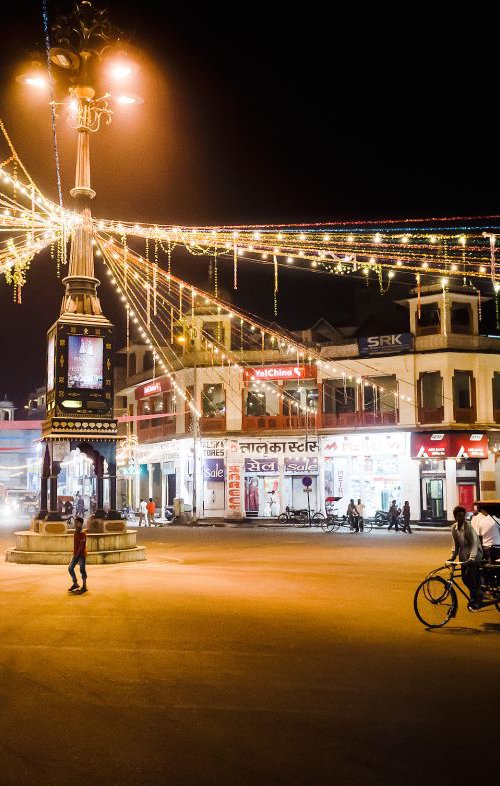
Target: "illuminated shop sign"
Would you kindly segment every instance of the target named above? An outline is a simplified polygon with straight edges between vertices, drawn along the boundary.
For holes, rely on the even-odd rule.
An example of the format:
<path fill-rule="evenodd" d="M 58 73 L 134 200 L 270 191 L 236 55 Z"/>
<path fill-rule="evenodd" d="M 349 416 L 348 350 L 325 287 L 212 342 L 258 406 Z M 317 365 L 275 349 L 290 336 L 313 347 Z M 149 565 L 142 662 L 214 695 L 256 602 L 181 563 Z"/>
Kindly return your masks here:
<path fill-rule="evenodd" d="M 225 464 L 223 459 L 219 458 L 210 458 L 203 461 L 203 473 L 205 481 L 220 482 L 224 482 L 225 478 Z"/>
<path fill-rule="evenodd" d="M 369 356 L 395 354 L 407 352 L 413 349 L 413 336 L 409 333 L 400 333 L 398 334 L 391 334 L 379 336 L 361 337 L 358 338 L 358 346 L 360 355 Z"/>
<path fill-rule="evenodd" d="M 304 474 L 318 474 L 318 457 L 288 458 L 286 456 L 284 470 L 285 474 L 303 475 Z"/>
<path fill-rule="evenodd" d="M 364 456 L 384 455 L 401 456 L 406 454 L 406 439 L 409 432 L 395 432 L 391 433 L 378 432 L 362 434 L 342 434 L 324 437 L 322 444 L 322 454 L 326 457 L 331 457 L 343 455 L 351 456 L 355 455 Z"/>
<path fill-rule="evenodd" d="M 103 339 L 99 337 L 94 337 L 82 335 L 70 335 L 68 350 L 68 387 L 80 389 L 103 389 Z"/>
<path fill-rule="evenodd" d="M 278 473 L 279 469 L 277 460 L 270 459 L 250 458 L 246 458 L 244 464 L 246 473 L 254 473 L 267 474 Z"/>
<path fill-rule="evenodd" d="M 438 459 L 452 458 L 456 459 L 477 458 L 483 459 L 488 457 L 488 439 L 486 434 L 474 432 L 412 432 L 411 437 L 411 458 Z"/>
<path fill-rule="evenodd" d="M 244 379 L 247 381 L 257 381 L 261 380 L 266 381 L 281 381 L 314 378 L 316 377 L 316 366 L 296 365 L 294 366 L 264 366 L 252 368 L 248 368 L 244 370 Z"/>
<path fill-rule="evenodd" d="M 169 379 L 166 378 L 162 379 L 158 379 L 144 384 L 135 389 L 135 396 L 136 400 L 159 394 L 164 391 L 167 391 L 171 389 L 171 384 Z"/>

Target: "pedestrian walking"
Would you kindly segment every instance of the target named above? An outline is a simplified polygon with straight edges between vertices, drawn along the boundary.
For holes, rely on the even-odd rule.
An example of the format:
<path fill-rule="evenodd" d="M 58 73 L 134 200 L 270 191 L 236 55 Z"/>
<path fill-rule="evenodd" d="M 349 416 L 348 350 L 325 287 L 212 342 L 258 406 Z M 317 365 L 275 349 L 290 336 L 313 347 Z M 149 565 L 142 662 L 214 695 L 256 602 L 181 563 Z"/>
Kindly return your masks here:
<path fill-rule="evenodd" d="M 393 500 L 389 510 L 388 515 L 389 525 L 388 530 L 391 530 L 394 525 L 396 533 L 399 529 L 398 522 L 401 511 L 397 506 L 396 500 Z"/>
<path fill-rule="evenodd" d="M 76 495 L 75 508 L 75 512 L 76 516 L 84 517 L 85 505 L 83 497 L 79 494 L 81 493 L 77 491 Z"/>
<path fill-rule="evenodd" d="M 355 506 L 357 517 L 357 532 L 364 532 L 364 516 L 365 506 L 359 498 Z"/>
<path fill-rule="evenodd" d="M 156 506 L 153 498 L 149 498 L 149 500 L 146 506 L 147 512 L 147 516 L 148 526 L 155 525 L 155 514 Z"/>
<path fill-rule="evenodd" d="M 405 500 L 402 511 L 403 524 L 402 531 L 412 534 L 410 523 L 410 515 L 411 515 L 409 502 Z"/>
<path fill-rule="evenodd" d="M 74 594 L 83 594 L 87 592 L 86 556 L 87 556 L 86 541 L 87 535 L 85 530 L 83 530 L 83 518 L 78 516 L 75 519 L 74 547 L 72 559 L 68 567 L 68 571 L 72 579 L 72 585 L 68 591 Z M 79 586 L 75 571 L 77 564 L 80 571 L 82 582 L 82 587 Z"/>
<path fill-rule="evenodd" d="M 146 524 L 147 506 L 145 500 L 141 497 L 138 509 L 138 515 L 139 519 L 138 526 L 139 528 L 144 522 L 144 527 Z"/>
<path fill-rule="evenodd" d="M 357 521 L 357 517 L 356 508 L 354 503 L 354 499 L 350 499 L 347 509 L 347 514 L 348 522 L 352 531 L 358 532 Z"/>

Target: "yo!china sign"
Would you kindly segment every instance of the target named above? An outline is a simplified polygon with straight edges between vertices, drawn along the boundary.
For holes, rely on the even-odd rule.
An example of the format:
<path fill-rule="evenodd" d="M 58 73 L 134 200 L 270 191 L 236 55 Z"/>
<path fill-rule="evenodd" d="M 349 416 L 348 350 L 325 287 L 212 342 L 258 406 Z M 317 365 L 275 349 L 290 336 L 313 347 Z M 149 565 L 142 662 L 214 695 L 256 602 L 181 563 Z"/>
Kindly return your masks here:
<path fill-rule="evenodd" d="M 413 350 L 413 337 L 411 333 L 400 333 L 398 334 L 390 334 L 378 336 L 362 337 L 358 337 L 358 344 L 359 354 L 363 356 L 385 355 L 402 353 Z"/>
<path fill-rule="evenodd" d="M 218 482 L 224 482 L 225 478 L 225 467 L 224 460 L 220 458 L 211 458 L 209 459 L 205 459 L 203 465 L 203 475 L 205 481 Z"/>
<path fill-rule="evenodd" d="M 263 366 L 244 369 L 244 377 L 245 381 L 281 381 L 316 378 L 316 367 L 307 365 L 287 365 L 285 366 Z"/>

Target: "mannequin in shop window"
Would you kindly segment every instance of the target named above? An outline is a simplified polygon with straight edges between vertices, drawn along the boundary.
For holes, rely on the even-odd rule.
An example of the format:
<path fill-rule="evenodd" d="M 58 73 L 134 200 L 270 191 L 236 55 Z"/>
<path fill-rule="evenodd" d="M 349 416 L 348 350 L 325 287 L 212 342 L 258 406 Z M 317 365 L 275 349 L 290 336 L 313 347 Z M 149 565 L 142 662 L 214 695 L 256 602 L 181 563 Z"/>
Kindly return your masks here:
<path fill-rule="evenodd" d="M 259 499 L 258 478 L 251 478 L 247 480 L 246 489 L 246 502 L 245 506 L 247 511 L 255 512 L 259 510 Z"/>

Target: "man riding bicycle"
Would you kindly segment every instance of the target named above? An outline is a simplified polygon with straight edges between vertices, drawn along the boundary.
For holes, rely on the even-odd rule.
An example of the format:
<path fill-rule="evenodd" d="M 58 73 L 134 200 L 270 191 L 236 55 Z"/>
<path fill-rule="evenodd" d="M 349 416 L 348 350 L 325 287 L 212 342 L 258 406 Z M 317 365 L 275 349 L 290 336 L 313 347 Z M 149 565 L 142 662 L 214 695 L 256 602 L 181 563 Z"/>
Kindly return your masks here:
<path fill-rule="evenodd" d="M 462 565 L 462 580 L 469 590 L 471 597 L 470 610 L 475 611 L 481 606 L 482 594 L 479 589 L 480 585 L 479 567 L 483 557 L 483 552 L 479 538 L 475 530 L 466 518 L 466 511 L 464 507 L 458 506 L 453 509 L 454 522 L 451 531 L 453 539 L 453 549 L 449 561 L 455 561 L 457 554 Z"/>

